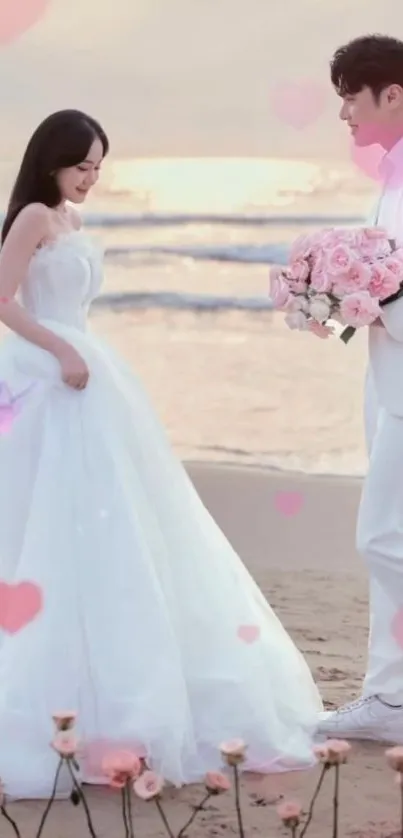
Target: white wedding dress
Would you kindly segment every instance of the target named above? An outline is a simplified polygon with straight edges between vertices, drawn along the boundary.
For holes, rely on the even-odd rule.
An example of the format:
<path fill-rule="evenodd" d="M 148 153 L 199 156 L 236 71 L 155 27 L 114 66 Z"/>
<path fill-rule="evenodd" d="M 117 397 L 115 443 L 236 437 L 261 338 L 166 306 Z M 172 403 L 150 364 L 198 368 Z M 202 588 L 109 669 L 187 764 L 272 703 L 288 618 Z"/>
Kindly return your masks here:
<path fill-rule="evenodd" d="M 81 764 L 81 779 L 94 783 L 100 778 L 87 754 L 101 743 L 143 747 L 150 765 L 176 786 L 201 779 L 206 770 L 220 768 L 219 744 L 228 738 L 241 737 L 248 743 L 248 767 L 265 773 L 312 765 L 312 738 L 322 704 L 308 667 L 242 563 L 202 503 L 180 462 L 176 459 L 141 384 L 132 372 L 87 326 L 88 309 L 102 282 L 102 253 L 81 230 L 65 234 L 36 252 L 20 291 L 20 301 L 37 320 L 69 341 L 87 362 L 91 375 L 85 391 L 75 391 L 61 381 L 59 364 L 52 355 L 10 332 L 0 347 L 0 382 L 16 396 L 21 393 L 20 409 L 9 429 L 0 436 L 0 581 L 12 586 L 27 580 L 40 588 L 44 604 L 38 615 L 18 631 L 0 630 L 0 776 L 10 797 L 45 797 L 50 795 L 58 759 L 50 744 L 54 729 L 52 712 L 69 709 L 77 711 L 77 731 L 88 757 Z M 60 795 L 70 790 L 70 780 L 61 774 Z M 256 631 L 255 642 L 244 642 L 241 631 Z M 0 603 L 0 623 L 4 623 L 5 602 Z"/>

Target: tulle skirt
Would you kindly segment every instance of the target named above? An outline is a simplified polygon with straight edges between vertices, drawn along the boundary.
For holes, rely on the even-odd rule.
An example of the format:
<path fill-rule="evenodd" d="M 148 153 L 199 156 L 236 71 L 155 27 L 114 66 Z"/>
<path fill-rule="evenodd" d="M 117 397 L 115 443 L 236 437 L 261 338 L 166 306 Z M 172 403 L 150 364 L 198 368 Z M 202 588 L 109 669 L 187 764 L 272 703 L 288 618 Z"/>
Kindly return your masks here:
<path fill-rule="evenodd" d="M 139 747 L 152 768 L 176 785 L 200 780 L 206 771 L 221 768 L 220 742 L 241 736 L 248 745 L 246 768 L 269 773 L 312 765 L 312 739 L 322 702 L 306 663 L 242 563 L 199 498 L 181 463 L 177 460 L 141 384 L 126 365 L 98 338 L 52 321 L 43 323 L 69 340 L 85 358 L 91 372 L 87 389 L 76 392 L 61 382 L 59 365 L 52 355 L 11 334 L 0 349 L 0 379 L 16 398 L 15 413 L 0 437 L 0 581 L 0 668 L 0 774 L 8 794 L 15 797 L 47 797 L 52 787 L 58 758 L 50 745 L 53 732 L 52 712 L 67 709 L 77 711 L 77 731 L 82 744 L 81 777 L 95 783 L 99 780 L 93 757 L 105 746 Z M 20 605 L 20 627 L 16 627 L 10 606 Z M 70 788 L 70 778 L 65 776 L 60 793 Z M 40 606 L 28 602 L 32 593 L 39 597 Z M 276 545 L 267 543 L 267 553 Z"/>

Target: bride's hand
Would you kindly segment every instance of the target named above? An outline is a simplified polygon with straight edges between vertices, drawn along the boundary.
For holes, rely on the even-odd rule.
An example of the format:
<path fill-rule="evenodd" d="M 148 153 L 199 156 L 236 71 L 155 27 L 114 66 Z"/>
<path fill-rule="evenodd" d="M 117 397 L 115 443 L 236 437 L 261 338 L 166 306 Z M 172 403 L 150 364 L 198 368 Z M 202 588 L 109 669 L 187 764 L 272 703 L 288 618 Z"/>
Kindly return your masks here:
<path fill-rule="evenodd" d="M 89 371 L 85 362 L 79 353 L 71 346 L 67 345 L 60 350 L 57 355 L 61 368 L 62 378 L 63 382 L 74 389 L 81 390 L 85 388 L 89 379 Z"/>

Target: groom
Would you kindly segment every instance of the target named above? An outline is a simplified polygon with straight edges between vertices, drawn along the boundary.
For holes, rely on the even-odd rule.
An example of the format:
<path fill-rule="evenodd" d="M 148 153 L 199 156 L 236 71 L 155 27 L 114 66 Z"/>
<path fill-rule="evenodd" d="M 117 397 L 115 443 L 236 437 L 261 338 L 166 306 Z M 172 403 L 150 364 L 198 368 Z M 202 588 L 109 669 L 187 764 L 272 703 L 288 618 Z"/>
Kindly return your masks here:
<path fill-rule="evenodd" d="M 365 393 L 365 422 L 369 461 L 368 473 L 363 487 L 357 525 L 357 548 L 367 565 L 370 582 L 370 631 L 367 670 L 361 698 L 334 711 L 320 714 L 319 733 L 334 737 L 375 740 L 403 744 L 403 298 L 384 306 L 377 323 L 369 327 L 369 357 Z M 378 143 L 386 150 L 381 166 L 384 173 L 382 192 L 371 223 L 386 228 L 391 238 L 403 239 L 403 42 L 391 37 L 375 35 L 358 38 L 337 50 L 331 62 L 331 81 L 342 101 L 340 116 L 347 124 L 357 147 Z"/>

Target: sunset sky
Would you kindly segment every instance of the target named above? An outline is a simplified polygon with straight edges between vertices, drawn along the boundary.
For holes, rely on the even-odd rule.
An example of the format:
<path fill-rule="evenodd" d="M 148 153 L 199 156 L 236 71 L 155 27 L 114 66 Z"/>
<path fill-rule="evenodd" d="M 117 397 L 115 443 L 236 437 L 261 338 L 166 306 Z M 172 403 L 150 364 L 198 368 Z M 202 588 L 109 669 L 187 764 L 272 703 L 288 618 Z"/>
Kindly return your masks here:
<path fill-rule="evenodd" d="M 0 46 L 0 104 L 1 110 L 0 159 L 12 159 L 21 152 L 35 124 L 54 109 L 76 106 L 87 110 L 104 123 L 112 142 L 114 156 L 286 155 L 291 156 L 339 155 L 346 143 L 346 133 L 337 121 L 338 102 L 328 83 L 328 62 L 334 48 L 350 37 L 372 31 L 384 31 L 403 37 L 403 8 L 400 0 L 269 0 L 90 0 L 50 0 L 41 20 L 11 44 Z M 327 88 L 325 110 L 318 119 L 302 131 L 291 127 L 274 114 L 270 102 L 271 90 L 279 81 L 319 78 Z M 22 6 L 34 0 L 12 0 Z M 10 1 L 0 0 L 0 10 Z"/>

